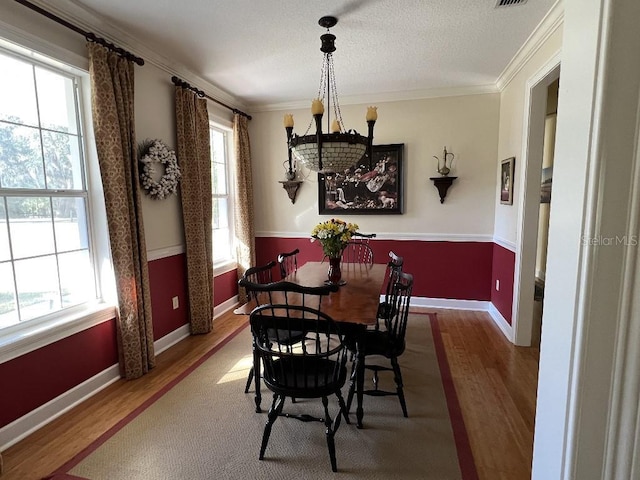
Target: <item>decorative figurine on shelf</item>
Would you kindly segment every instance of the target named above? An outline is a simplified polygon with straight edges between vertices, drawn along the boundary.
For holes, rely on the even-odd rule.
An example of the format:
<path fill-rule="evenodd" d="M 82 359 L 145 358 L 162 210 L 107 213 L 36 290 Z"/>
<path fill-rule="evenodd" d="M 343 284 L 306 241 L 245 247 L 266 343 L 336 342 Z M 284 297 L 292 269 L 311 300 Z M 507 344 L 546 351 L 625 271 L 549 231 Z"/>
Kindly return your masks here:
<path fill-rule="evenodd" d="M 447 152 L 446 145 L 444 148 L 442 159 L 443 166 L 441 168 L 440 165 L 441 159 L 436 156 L 433 157 L 437 159 L 437 171 L 443 176 L 448 176 L 451 170 L 450 169 L 454 158 L 454 154 L 450 152 Z M 449 162 L 449 166 L 447 166 L 447 161 Z"/>
<path fill-rule="evenodd" d="M 297 174 L 296 169 L 295 167 L 291 169 L 287 167 L 288 160 L 283 161 L 283 165 L 285 172 L 285 180 L 288 181 L 292 181 L 296 180 Z"/>

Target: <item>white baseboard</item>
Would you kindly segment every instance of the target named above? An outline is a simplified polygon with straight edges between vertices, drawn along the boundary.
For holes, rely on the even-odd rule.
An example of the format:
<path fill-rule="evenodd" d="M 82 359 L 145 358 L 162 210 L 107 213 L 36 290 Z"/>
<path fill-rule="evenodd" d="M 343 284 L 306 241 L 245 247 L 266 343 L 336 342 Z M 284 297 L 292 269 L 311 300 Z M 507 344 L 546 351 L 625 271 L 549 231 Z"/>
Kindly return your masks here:
<path fill-rule="evenodd" d="M 490 301 L 463 300 L 422 297 L 412 297 L 410 307 L 419 309 L 432 308 L 484 311 L 488 313 L 494 322 L 510 342 L 514 343 L 514 336 L 512 327 Z"/>
<path fill-rule="evenodd" d="M 60 416 L 113 383 L 120 379 L 119 366 L 115 365 L 110 367 L 48 402 L 0 429 L 0 451 L 5 450 L 32 433 Z"/>
<path fill-rule="evenodd" d="M 466 310 L 489 311 L 489 307 L 492 303 L 488 301 L 466 300 L 448 299 L 424 297 L 413 297 L 411 300 L 411 307 L 426 308 L 438 308 L 449 309 Z"/>
<path fill-rule="evenodd" d="M 237 306 L 239 300 L 237 295 L 214 307 L 214 321 L 218 317 L 224 314 Z"/>
<path fill-rule="evenodd" d="M 514 333 L 513 328 L 491 302 L 488 302 L 490 306 L 488 310 L 487 310 L 496 324 L 511 343 L 515 343 L 514 340 Z"/>
<path fill-rule="evenodd" d="M 177 343 L 190 335 L 190 328 L 189 324 L 185 324 L 177 329 L 154 342 L 154 351 L 156 355 L 161 353 Z"/>

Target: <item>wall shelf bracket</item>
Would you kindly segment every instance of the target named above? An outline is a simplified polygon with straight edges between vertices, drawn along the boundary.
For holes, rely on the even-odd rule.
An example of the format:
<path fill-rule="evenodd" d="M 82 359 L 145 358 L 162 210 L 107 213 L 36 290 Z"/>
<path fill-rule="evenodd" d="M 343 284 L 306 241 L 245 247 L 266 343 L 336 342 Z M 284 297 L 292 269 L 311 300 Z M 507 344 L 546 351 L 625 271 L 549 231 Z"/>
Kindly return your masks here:
<path fill-rule="evenodd" d="M 284 181 L 279 181 L 283 186 L 283 187 L 287 192 L 289 198 L 294 205 L 298 189 L 303 182 L 298 180 L 286 180 Z"/>
<path fill-rule="evenodd" d="M 429 177 L 433 181 L 435 186 L 438 190 L 440 198 L 440 203 L 443 203 L 449 188 L 457 177 L 442 176 L 438 177 Z"/>

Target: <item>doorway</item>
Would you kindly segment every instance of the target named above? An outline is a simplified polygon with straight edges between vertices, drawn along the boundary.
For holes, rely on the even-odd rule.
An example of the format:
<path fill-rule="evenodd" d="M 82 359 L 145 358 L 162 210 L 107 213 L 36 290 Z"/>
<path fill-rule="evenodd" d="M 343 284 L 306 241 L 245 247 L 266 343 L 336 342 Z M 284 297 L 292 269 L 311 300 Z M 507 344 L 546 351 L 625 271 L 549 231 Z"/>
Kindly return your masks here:
<path fill-rule="evenodd" d="M 523 166 L 520 183 L 524 193 L 520 198 L 517 227 L 514 296 L 512 313 L 513 325 L 513 340 L 516 345 L 527 346 L 539 343 L 541 327 L 542 299 L 539 304 L 539 312 L 535 312 L 536 280 L 536 267 L 538 255 L 539 235 L 543 235 L 545 248 L 547 231 L 541 232 L 541 210 L 550 212 L 550 205 L 541 209 L 541 179 L 545 154 L 545 128 L 547 124 L 550 86 L 560 80 L 560 58 L 557 54 L 533 77 L 527 83 L 527 90 L 525 110 L 529 114 L 525 119 L 523 149 Z M 556 142 L 549 140 L 546 145 L 550 147 Z"/>
<path fill-rule="evenodd" d="M 532 333 L 531 345 L 539 348 L 541 335 L 544 292 L 545 284 L 549 221 L 552 196 L 552 187 L 555 144 L 559 82 L 559 78 L 549 85 L 547 92 L 547 104 L 544 130 L 540 202 L 538 218 L 538 229 L 536 247 L 536 259 L 534 283 L 534 299 Z"/>

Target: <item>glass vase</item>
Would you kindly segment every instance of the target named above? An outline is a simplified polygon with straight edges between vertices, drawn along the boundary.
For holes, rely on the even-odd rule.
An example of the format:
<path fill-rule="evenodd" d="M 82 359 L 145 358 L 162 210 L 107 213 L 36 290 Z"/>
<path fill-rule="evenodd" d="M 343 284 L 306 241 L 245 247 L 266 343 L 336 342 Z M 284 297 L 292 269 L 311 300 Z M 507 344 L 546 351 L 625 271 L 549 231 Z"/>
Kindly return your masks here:
<path fill-rule="evenodd" d="M 341 275 L 341 270 L 340 265 L 341 261 L 341 257 L 330 257 L 329 260 L 328 279 L 328 283 L 333 284 L 340 285 Z"/>

